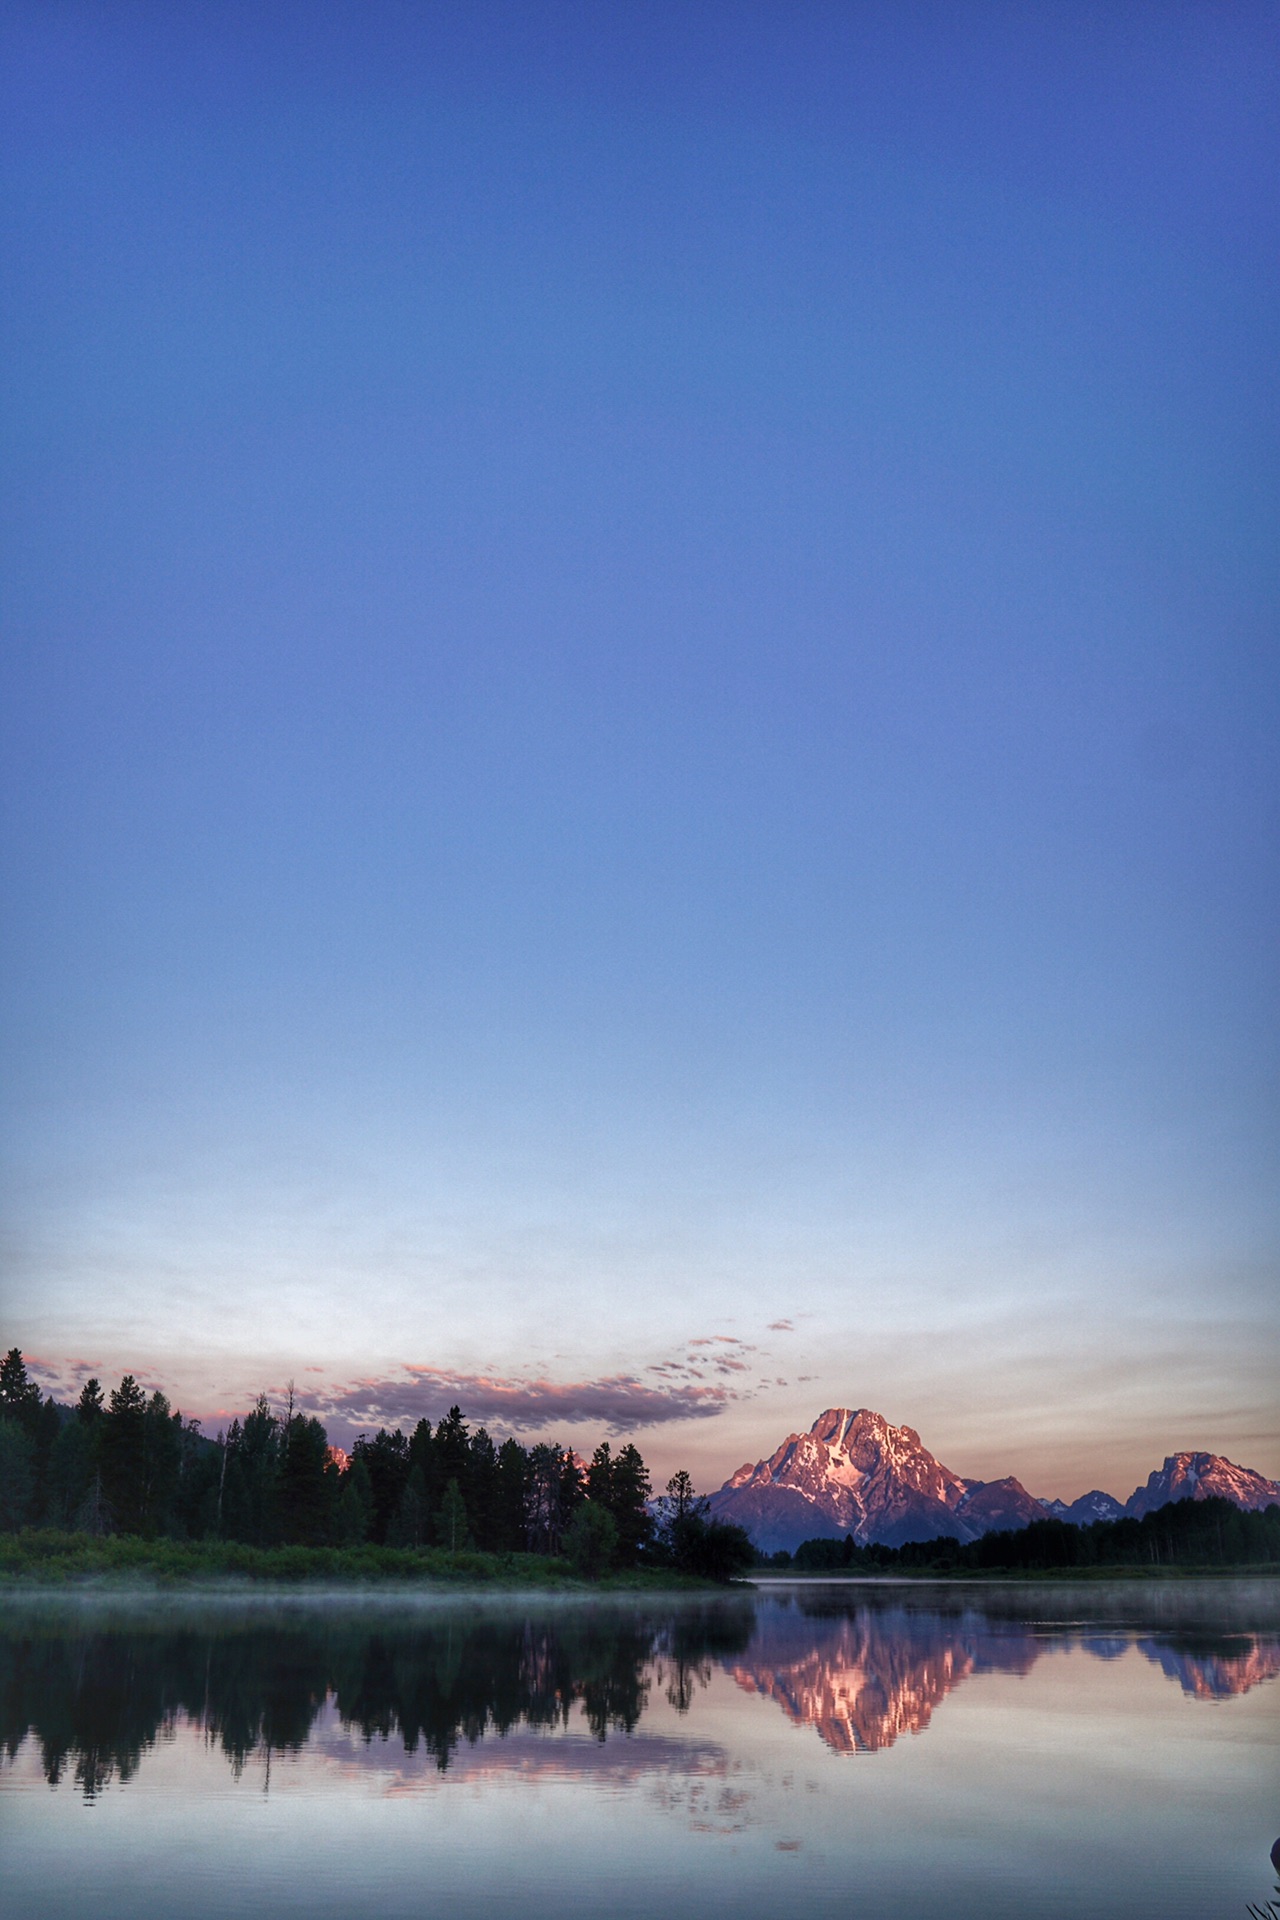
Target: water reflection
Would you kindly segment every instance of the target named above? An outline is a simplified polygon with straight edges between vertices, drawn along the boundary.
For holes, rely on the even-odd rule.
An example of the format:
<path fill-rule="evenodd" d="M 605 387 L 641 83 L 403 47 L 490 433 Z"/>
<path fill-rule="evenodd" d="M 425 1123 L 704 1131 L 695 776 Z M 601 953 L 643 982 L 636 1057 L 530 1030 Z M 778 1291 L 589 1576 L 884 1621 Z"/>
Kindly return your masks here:
<path fill-rule="evenodd" d="M 114 1620 L 11 1621 L 0 1629 L 0 1749 L 12 1760 L 28 1733 L 38 1742 L 45 1778 L 56 1786 L 67 1772 L 89 1798 L 111 1781 L 131 1779 L 144 1752 L 183 1721 L 201 1727 L 238 1772 L 254 1752 L 300 1753 L 330 1702 L 341 1724 L 367 1741 L 397 1735 L 410 1755 L 422 1748 L 443 1771 L 460 1745 L 522 1728 L 548 1732 L 580 1717 L 594 1740 L 635 1732 L 655 1683 L 682 1712 L 709 1678 L 712 1662 L 739 1654 L 752 1632 L 750 1608 L 729 1602 L 654 1614 L 635 1609 L 574 1609 L 528 1617 L 470 1609 L 372 1618 L 357 1607 L 290 1612 L 282 1619 L 164 1619 L 127 1627 Z"/>
<path fill-rule="evenodd" d="M 796 1585 L 697 1603 L 347 1597 L 0 1601 L 0 1901 L 34 1920 L 91 1912 L 100 1920 L 232 1920 L 265 1906 L 281 1920 L 693 1920 L 730 1902 L 741 1920 L 803 1910 L 809 1920 L 895 1920 L 926 1909 L 960 1920 L 1194 1920 L 1258 1902 L 1258 1865 L 1273 1835 L 1280 1588 L 1150 1583 L 1155 1591 Z"/>
<path fill-rule="evenodd" d="M 250 1756 L 295 1753 L 339 1739 L 368 1744 L 398 1737 L 407 1755 L 422 1753 L 443 1772 L 462 1746 L 504 1740 L 501 1765 L 530 1764 L 529 1738 L 574 1728 L 596 1745 L 640 1734 L 631 1761 L 641 1761 L 660 1736 L 639 1730 L 658 1697 L 683 1717 L 717 1670 L 840 1753 L 875 1753 L 927 1728 L 948 1693 L 981 1673 L 1024 1675 L 1049 1654 L 1074 1649 L 1106 1662 L 1134 1647 L 1193 1700 L 1217 1701 L 1246 1692 L 1280 1673 L 1280 1633 L 1212 1633 L 1186 1619 L 1161 1631 L 1024 1612 L 1011 1616 L 1003 1600 L 911 1601 L 869 1591 L 812 1590 L 666 1607 L 590 1605 L 522 1610 L 451 1605 L 413 1612 L 347 1605 L 262 1609 L 31 1610 L 11 1607 L 0 1627 L 0 1746 L 11 1762 L 28 1736 L 37 1743 L 44 1777 L 54 1787 L 68 1778 L 88 1798 L 135 1775 L 145 1754 L 182 1723 L 200 1728 L 238 1775 Z"/>
<path fill-rule="evenodd" d="M 732 1677 L 743 1690 L 773 1700 L 794 1724 L 815 1728 L 828 1746 L 839 1753 L 873 1752 L 890 1747 L 904 1734 L 922 1733 L 945 1696 L 971 1676 L 986 1673 L 1025 1675 L 1049 1652 L 1078 1648 L 1101 1660 L 1116 1659 L 1132 1644 L 1194 1698 L 1209 1700 L 1240 1694 L 1280 1673 L 1280 1635 L 1224 1635 L 1185 1629 L 1160 1636 L 1099 1633 L 1059 1620 L 1012 1622 L 995 1611 L 969 1607 L 925 1609 L 917 1605 L 858 1602 L 837 1593 L 817 1591 L 763 1612 L 745 1655 L 731 1664 Z"/>

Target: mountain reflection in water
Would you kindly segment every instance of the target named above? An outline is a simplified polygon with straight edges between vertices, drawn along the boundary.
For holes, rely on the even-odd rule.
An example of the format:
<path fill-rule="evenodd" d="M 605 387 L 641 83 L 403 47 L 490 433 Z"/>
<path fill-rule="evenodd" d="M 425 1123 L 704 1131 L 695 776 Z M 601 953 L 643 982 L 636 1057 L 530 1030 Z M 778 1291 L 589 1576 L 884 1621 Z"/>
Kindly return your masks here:
<path fill-rule="evenodd" d="M 794 1724 L 814 1727 L 828 1746 L 839 1752 L 874 1752 L 892 1746 L 902 1734 L 922 1733 L 945 1696 L 971 1676 L 986 1673 L 1025 1675 L 1048 1652 L 1078 1647 L 1100 1659 L 1116 1658 L 1132 1643 L 1192 1697 L 1216 1700 L 1244 1692 L 1280 1672 L 1280 1636 L 1183 1634 L 1139 1639 L 1056 1627 L 1018 1627 L 976 1611 L 946 1613 L 802 1598 L 796 1607 L 764 1614 L 744 1656 L 728 1664 L 739 1687 L 776 1702 Z"/>
<path fill-rule="evenodd" d="M 1245 1692 L 1280 1673 L 1280 1634 L 1128 1631 L 1064 1621 L 1012 1619 L 972 1603 L 930 1606 L 820 1591 L 756 1600 L 748 1594 L 674 1606 L 586 1605 L 513 1611 L 471 1606 L 389 1612 L 353 1604 L 228 1613 L 180 1605 L 145 1612 L 10 1608 L 0 1628 L 0 1746 L 11 1761 L 29 1735 L 38 1745 L 44 1777 L 53 1786 L 69 1777 L 87 1798 L 134 1775 L 148 1750 L 182 1723 L 198 1727 L 238 1773 L 252 1754 L 298 1753 L 333 1720 L 366 1743 L 398 1736 L 408 1755 L 422 1750 L 442 1772 L 461 1746 L 524 1733 L 505 1750 L 512 1765 L 529 1737 L 581 1726 L 596 1743 L 635 1734 L 656 1691 L 683 1716 L 719 1668 L 744 1692 L 775 1703 L 793 1724 L 812 1728 L 837 1753 L 875 1752 L 927 1727 L 946 1695 L 981 1673 L 1023 1675 L 1052 1651 L 1079 1649 L 1105 1662 L 1134 1647 L 1195 1700 L 1214 1701 Z"/>

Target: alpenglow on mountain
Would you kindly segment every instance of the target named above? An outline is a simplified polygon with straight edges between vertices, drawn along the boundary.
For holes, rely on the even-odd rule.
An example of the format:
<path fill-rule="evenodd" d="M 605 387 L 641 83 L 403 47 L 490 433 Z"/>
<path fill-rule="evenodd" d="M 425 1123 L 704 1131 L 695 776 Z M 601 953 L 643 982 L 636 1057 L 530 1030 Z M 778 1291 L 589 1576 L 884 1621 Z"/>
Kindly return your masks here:
<path fill-rule="evenodd" d="M 824 1411 L 807 1433 L 790 1434 L 766 1460 L 744 1464 L 709 1500 L 716 1517 L 742 1525 L 762 1551 L 794 1550 L 804 1539 L 853 1537 L 859 1544 L 895 1545 L 947 1535 L 966 1542 L 990 1531 L 1023 1527 L 1048 1515 L 1083 1524 L 1127 1514 L 1137 1517 L 1174 1499 L 1224 1497 L 1250 1509 L 1280 1502 L 1280 1484 L 1210 1453 L 1176 1453 L 1125 1504 L 1096 1489 L 1070 1505 L 1037 1499 L 1013 1476 L 989 1482 L 965 1479 L 940 1463 L 923 1445 L 914 1429 L 894 1426 L 872 1410 L 839 1408 Z"/>

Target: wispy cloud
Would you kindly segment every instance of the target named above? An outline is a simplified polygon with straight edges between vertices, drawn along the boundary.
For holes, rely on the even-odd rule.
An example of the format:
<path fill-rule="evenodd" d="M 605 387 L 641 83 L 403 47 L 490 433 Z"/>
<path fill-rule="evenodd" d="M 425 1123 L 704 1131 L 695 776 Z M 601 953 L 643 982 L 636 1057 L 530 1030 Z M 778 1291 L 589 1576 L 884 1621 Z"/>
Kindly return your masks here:
<path fill-rule="evenodd" d="M 789 1319 L 780 1319 L 773 1322 L 769 1323 L 769 1330 L 780 1332 L 790 1332 L 795 1330 L 793 1322 Z"/>
<path fill-rule="evenodd" d="M 728 1386 L 661 1380 L 656 1383 L 627 1373 L 568 1383 L 535 1378 L 472 1374 L 427 1365 L 409 1365 L 385 1378 L 365 1378 L 344 1386 L 308 1388 L 297 1395 L 297 1405 L 326 1419 L 348 1422 L 352 1427 L 414 1423 L 422 1417 L 439 1418 L 456 1402 L 472 1420 L 489 1421 L 515 1431 L 541 1431 L 556 1425 L 597 1424 L 617 1433 L 683 1420 L 714 1418 L 735 1395 Z"/>

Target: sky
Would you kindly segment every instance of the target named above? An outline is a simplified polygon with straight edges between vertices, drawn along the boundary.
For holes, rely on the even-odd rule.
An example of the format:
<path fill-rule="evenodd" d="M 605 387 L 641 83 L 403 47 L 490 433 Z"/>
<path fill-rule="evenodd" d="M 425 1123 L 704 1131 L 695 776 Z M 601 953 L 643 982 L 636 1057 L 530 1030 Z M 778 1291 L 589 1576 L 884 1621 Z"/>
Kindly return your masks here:
<path fill-rule="evenodd" d="M 1203 1447 L 1280 1476 L 1277 1364 L 1277 239 L 1279 18 L 1268 5 L 579 3 L 70 5 L 44 0 L 0 13 L 3 646 L 0 664 L 0 1151 L 4 1270 L 0 1331 L 59 1396 L 130 1370 L 213 1429 L 289 1379 L 337 1439 L 462 1407 L 498 1436 L 635 1439 L 659 1479 L 683 1465 L 708 1489 L 831 1406 L 874 1407 L 967 1476 L 1016 1474 L 1038 1494 L 1127 1493 L 1173 1449 Z"/>

